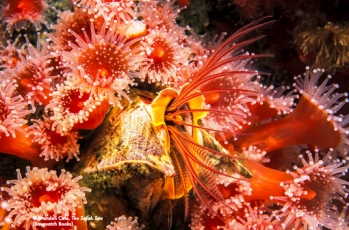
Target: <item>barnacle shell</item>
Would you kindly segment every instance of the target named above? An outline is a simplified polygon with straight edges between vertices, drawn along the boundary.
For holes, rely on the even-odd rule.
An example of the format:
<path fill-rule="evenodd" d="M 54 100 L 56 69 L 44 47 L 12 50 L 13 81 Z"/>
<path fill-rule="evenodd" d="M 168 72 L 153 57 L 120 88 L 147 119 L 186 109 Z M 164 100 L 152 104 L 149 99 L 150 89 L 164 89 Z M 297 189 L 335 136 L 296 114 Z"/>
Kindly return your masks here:
<path fill-rule="evenodd" d="M 147 111 L 144 103 L 139 100 L 135 92 L 131 92 L 133 102 L 127 105 L 122 109 L 115 107 L 109 113 L 101 127 L 99 127 L 91 137 L 91 142 L 87 141 L 82 148 L 84 153 L 79 167 L 82 175 L 87 178 L 83 181 L 92 189 L 89 199 L 91 207 L 91 215 L 97 214 L 106 218 L 107 225 L 115 216 L 122 215 L 134 215 L 136 212 L 139 217 L 140 223 L 144 224 L 161 197 L 165 178 L 174 176 L 175 170 L 168 153 L 160 136 L 160 130 L 153 126 L 151 119 Z M 94 203 L 98 203 L 98 207 L 92 207 Z M 104 204 L 100 200 L 107 200 Z M 101 221 L 96 224 L 97 229 Z M 107 188 L 101 191 L 100 187 Z M 113 211 L 109 210 L 112 205 Z"/>
<path fill-rule="evenodd" d="M 93 172 L 97 170 L 110 170 L 119 168 L 124 164 L 144 164 L 161 172 L 167 176 L 174 176 L 174 168 L 169 157 L 162 141 L 159 137 L 160 132 L 157 128 L 153 126 L 151 119 L 143 103 L 138 101 L 132 104 L 122 112 L 120 114 L 118 108 L 113 109 L 118 111 L 112 111 L 108 119 L 109 127 L 105 128 L 104 138 L 95 149 L 98 150 L 98 163 L 92 161 L 88 167 L 83 170 L 86 172 Z"/>

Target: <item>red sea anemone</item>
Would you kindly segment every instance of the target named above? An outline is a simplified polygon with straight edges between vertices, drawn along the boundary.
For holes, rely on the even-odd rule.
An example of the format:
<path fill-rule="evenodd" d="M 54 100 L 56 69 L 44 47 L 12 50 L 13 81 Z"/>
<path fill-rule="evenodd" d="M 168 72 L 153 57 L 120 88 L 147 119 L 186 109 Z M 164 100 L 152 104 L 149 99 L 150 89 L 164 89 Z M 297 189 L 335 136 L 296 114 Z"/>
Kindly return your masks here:
<path fill-rule="evenodd" d="M 115 218 L 115 220 L 111 222 L 111 225 L 108 225 L 106 229 L 109 230 L 127 229 L 136 230 L 140 230 L 144 228 L 144 226 L 138 227 L 138 218 L 136 217 L 135 216 L 134 221 L 132 217 L 130 217 L 126 218 L 125 216 L 122 216 Z"/>
<path fill-rule="evenodd" d="M 27 120 L 23 117 L 31 113 L 31 111 L 27 109 L 28 104 L 21 96 L 16 93 L 17 85 L 14 80 L 3 81 L 0 85 L 0 114 L 1 112 L 0 121 L 0 125 L 1 135 L 16 137 L 16 132 L 20 132 L 25 133 L 23 129 L 23 125 L 27 124 Z"/>
<path fill-rule="evenodd" d="M 269 216 L 269 215 L 263 213 L 257 208 L 251 208 L 249 205 L 244 212 L 245 213 L 243 217 L 239 217 L 235 220 L 231 221 L 228 226 L 230 229 L 239 230 L 244 230 L 263 229 L 268 230 L 266 229 L 275 230 L 280 230 L 284 229 L 273 214 Z"/>
<path fill-rule="evenodd" d="M 336 149 L 345 155 L 349 146 L 348 131 L 345 127 L 348 122 L 347 118 L 337 114 L 340 108 L 346 103 L 347 99 L 340 101 L 340 99 L 345 98 L 348 94 L 337 94 L 332 92 L 338 88 L 339 85 L 327 86 L 328 79 L 319 85 L 317 85 L 323 70 L 313 70 L 312 72 L 308 69 L 303 80 L 298 78 L 296 86 L 302 95 L 295 110 L 283 118 L 264 124 L 250 127 L 233 143 L 236 148 L 241 150 L 250 146 L 255 146 L 262 151 L 270 151 L 297 144 L 311 144 L 323 148 L 331 148 Z"/>
<path fill-rule="evenodd" d="M 12 226 L 17 229 L 21 226 L 26 229 L 32 228 L 36 229 L 36 225 L 40 222 L 45 223 L 45 219 L 50 221 L 56 223 L 65 218 L 73 222 L 74 226 L 77 226 L 78 229 L 87 229 L 86 222 L 81 220 L 79 221 L 73 221 L 72 216 L 74 215 L 78 216 L 83 215 L 84 203 L 86 203 L 85 192 L 90 192 L 91 189 L 79 186 L 78 182 L 83 176 L 79 176 L 73 179 L 73 175 L 63 169 L 59 177 L 56 175 L 56 171 L 49 171 L 45 168 L 41 169 L 27 167 L 26 177 L 23 178 L 19 170 L 17 170 L 17 180 L 11 180 L 7 182 L 12 187 L 2 187 L 1 190 L 7 192 L 10 197 L 7 209 L 10 211 L 8 217 L 13 219 Z M 61 229 L 62 227 L 56 228 Z"/>
<path fill-rule="evenodd" d="M 62 134 L 52 128 L 53 121 L 46 117 L 43 121 L 39 120 L 32 120 L 34 124 L 30 126 L 28 135 L 33 135 L 32 141 L 40 145 L 42 151 L 39 155 L 44 157 L 46 161 L 50 159 L 54 159 L 58 161 L 63 158 L 67 157 L 67 162 L 74 157 L 79 160 L 78 155 L 80 153 L 79 148 L 79 144 L 77 143 L 79 139 L 79 135 L 77 131 L 64 132 L 64 134 Z"/>
<path fill-rule="evenodd" d="M 321 161 L 319 158 L 319 153 L 315 153 L 315 158 L 312 157 L 312 153 L 308 152 L 308 162 L 302 157 L 303 168 L 294 167 L 294 171 L 289 170 L 285 172 L 268 168 L 257 162 L 253 161 L 244 161 L 245 166 L 248 168 L 253 176 L 249 179 L 234 179 L 221 176 L 217 177 L 217 182 L 222 190 L 225 198 L 224 203 L 214 201 L 210 204 L 215 213 L 206 213 L 207 207 L 202 207 L 193 211 L 192 218 L 192 229 L 199 229 L 204 226 L 208 229 L 224 228 L 241 230 L 243 226 L 247 227 L 258 226 L 265 230 L 269 225 L 274 227 L 269 229 L 320 229 L 324 226 L 330 229 L 342 229 L 345 225 L 345 220 L 337 216 L 337 209 L 333 205 L 335 200 L 341 201 L 345 205 L 349 205 L 342 199 L 348 195 L 348 191 L 349 182 L 345 181 L 340 178 L 347 172 L 348 166 L 339 161 L 333 161 L 329 152 Z"/>
<path fill-rule="evenodd" d="M 343 197 L 348 196 L 349 189 L 349 182 L 339 178 L 348 171 L 348 165 L 345 165 L 346 161 L 340 162 L 341 161 L 332 160 L 331 152 L 327 153 L 325 157 L 321 160 L 319 158 L 319 153 L 317 152 L 314 159 L 311 152 L 307 152 L 308 158 L 307 162 L 303 157 L 301 158 L 303 166 L 299 168 L 295 166 L 295 172 L 287 172 L 294 177 L 292 180 L 287 180 L 280 184 L 285 190 L 285 194 L 284 197 L 274 197 L 275 200 L 282 203 L 285 203 L 281 210 L 282 212 L 279 216 L 284 218 L 283 227 L 291 228 L 299 228 L 300 224 L 305 228 L 307 227 L 315 229 L 324 226 L 330 229 L 339 229 L 345 227 L 345 221 L 337 216 L 337 209 L 333 208 L 331 205 L 334 200 L 339 200 L 348 206 L 349 204 L 344 202 Z M 301 194 L 307 189 L 314 190 L 315 194 L 305 199 L 303 199 Z"/>
<path fill-rule="evenodd" d="M 4 71 L 4 76 L 8 79 L 14 79 L 18 82 L 18 86 L 17 91 L 27 100 L 35 111 L 35 102 L 41 104 L 46 105 L 50 99 L 50 95 L 49 95 L 52 90 L 51 84 L 55 76 L 52 76 L 51 72 L 52 68 L 48 65 L 51 57 L 49 53 L 48 47 L 48 43 L 40 44 L 40 34 L 38 34 L 37 47 L 35 47 L 27 41 L 28 54 L 24 56 L 20 55 L 20 62 L 12 69 L 8 69 Z"/>
<path fill-rule="evenodd" d="M 18 36 L 12 44 L 10 40 L 7 40 L 7 44 L 5 45 L 0 44 L 0 68 L 7 68 L 11 69 L 15 67 L 16 67 L 17 63 L 21 61 L 20 56 L 20 55 L 24 56 L 27 54 L 26 53 L 23 46 L 22 47 L 18 47 L 19 38 Z"/>
<path fill-rule="evenodd" d="M 4 21 L 7 25 L 7 30 L 11 35 L 14 29 L 18 31 L 26 28 L 32 23 L 37 29 L 41 29 L 41 24 L 46 24 L 45 19 L 43 15 L 44 11 L 47 7 L 47 4 L 45 0 L 6 0 L 2 5 L 1 15 Z"/>
<path fill-rule="evenodd" d="M 7 217 L 7 209 L 8 205 L 7 201 L 3 200 L 0 200 L 0 222 L 1 230 L 9 230 L 10 228 L 11 222 L 12 222 L 10 218 Z"/>
<path fill-rule="evenodd" d="M 89 91 L 93 94 L 99 94 L 107 97 L 110 104 L 120 106 L 120 97 L 129 98 L 124 91 L 129 90 L 129 86 L 133 84 L 133 79 L 140 75 L 136 71 L 144 58 L 139 55 L 135 55 L 140 53 L 138 48 L 129 49 L 139 39 L 135 39 L 127 42 L 127 38 L 122 34 L 116 34 L 113 30 L 109 30 L 103 25 L 100 33 L 97 33 L 91 23 L 91 37 L 84 32 L 84 40 L 72 30 L 71 32 L 76 38 L 77 45 L 71 43 L 72 52 L 62 52 L 64 66 L 71 68 L 73 71 L 67 74 L 67 81 L 76 86 L 78 85 L 84 91 Z"/>
<path fill-rule="evenodd" d="M 31 161 L 35 165 L 40 165 L 43 163 L 39 157 L 40 149 L 39 145 L 32 142 L 30 138 L 27 137 L 26 126 L 27 128 L 27 121 L 24 117 L 33 111 L 27 109 L 28 104 L 16 91 L 17 85 L 14 81 L 4 80 L 0 85 L 0 146 L 0 152 L 17 156 Z"/>
<path fill-rule="evenodd" d="M 78 35 L 79 35 L 81 39 L 84 39 L 85 32 L 90 38 L 91 34 L 91 22 L 94 26 L 95 31 L 98 31 L 102 24 L 104 20 L 101 18 L 94 18 L 93 20 L 91 15 L 79 8 L 75 8 L 74 12 L 66 11 L 59 13 L 59 18 L 56 24 L 52 25 L 52 27 L 55 31 L 52 33 L 48 34 L 48 36 L 53 42 L 52 46 L 57 53 L 58 50 L 71 51 L 70 42 L 77 45 L 75 36 L 70 32 L 73 31 Z"/>
<path fill-rule="evenodd" d="M 0 133 L 1 131 L 0 140 L 0 152 L 17 156 L 31 161 L 33 165 L 39 166 L 44 164 L 43 160 L 39 157 L 40 151 L 40 146 L 37 144 L 32 142 L 32 139 L 27 137 L 27 121 L 24 117 L 33 111 L 27 109 L 28 104 L 16 91 L 17 85 L 14 81 L 4 80 L 0 86 Z"/>
<path fill-rule="evenodd" d="M 160 29 L 154 29 L 150 30 L 149 34 L 142 38 L 141 48 L 147 57 L 144 66 L 141 67 L 142 78 L 148 80 L 148 82 L 156 82 L 164 85 L 181 84 L 187 80 L 178 74 L 178 73 L 188 65 L 191 54 L 191 50 L 180 43 L 184 34 L 182 30 L 167 30 L 164 28 Z"/>
<path fill-rule="evenodd" d="M 149 1 L 141 1 L 138 6 L 139 10 L 139 11 L 137 16 L 141 17 L 144 22 L 146 23 L 148 28 L 153 29 L 160 28 L 164 28 L 168 30 L 173 29 L 178 26 L 175 24 L 175 20 L 178 15 L 179 11 L 179 9 L 173 6 L 175 2 L 174 0 L 170 0 L 165 2 L 161 1 L 151 0 Z"/>
<path fill-rule="evenodd" d="M 134 0 L 74 0 L 74 2 L 78 7 L 82 7 L 86 12 L 91 15 L 92 18 L 96 18 L 102 16 L 107 23 L 115 21 L 121 23 L 125 23 L 127 24 L 130 20 L 135 18 L 136 12 L 136 5 Z"/>
<path fill-rule="evenodd" d="M 96 128 L 103 122 L 105 114 L 106 114 L 110 106 L 106 97 L 104 97 L 101 95 L 96 95 L 92 94 L 88 91 L 83 91 L 75 86 L 71 86 L 63 84 L 60 85 L 56 84 L 57 90 L 53 92 L 53 97 L 50 103 L 45 108 L 52 111 L 54 115 L 49 118 L 54 122 L 51 126 L 61 133 L 70 131 L 72 129 L 84 129 L 91 130 Z"/>

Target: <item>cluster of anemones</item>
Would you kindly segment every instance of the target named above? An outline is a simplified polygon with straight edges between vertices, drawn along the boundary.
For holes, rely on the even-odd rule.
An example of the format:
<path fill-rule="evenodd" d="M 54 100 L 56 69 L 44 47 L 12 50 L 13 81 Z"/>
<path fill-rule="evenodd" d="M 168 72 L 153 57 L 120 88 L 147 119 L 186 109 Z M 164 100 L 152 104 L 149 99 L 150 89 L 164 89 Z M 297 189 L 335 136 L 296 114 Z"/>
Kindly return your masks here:
<path fill-rule="evenodd" d="M 347 200 L 349 189 L 349 182 L 341 178 L 348 172 L 348 166 L 346 162 L 348 149 L 348 116 L 339 115 L 338 111 L 347 102 L 346 93 L 334 93 L 339 85 L 328 85 L 329 76 L 322 82 L 318 81 L 324 71 L 319 69 L 311 70 L 307 68 L 306 74 L 296 77 L 295 87 L 301 95 L 295 108 L 288 111 L 287 115 L 278 118 L 270 113 L 268 119 L 263 122 L 253 122 L 242 128 L 243 132 L 239 135 L 240 129 L 235 130 L 234 135 L 223 136 L 229 140 L 227 146 L 233 147 L 232 151 L 243 159 L 245 167 L 251 173 L 252 178 L 242 178 L 233 171 L 233 174 L 225 173 L 239 179 L 232 179 L 223 175 L 217 178 L 216 182 L 224 199 L 210 203 L 207 216 L 207 207 L 202 206 L 192 213 L 192 229 L 309 229 L 320 229 L 324 227 L 331 229 L 347 229 L 347 217 L 339 215 L 341 209 L 349 204 Z M 259 161 L 264 162 L 270 160 L 269 167 L 263 166 Z M 269 106 L 261 112 L 266 112 L 274 107 Z M 312 147 L 309 151 L 304 143 Z M 300 160 L 295 159 L 295 156 L 300 156 Z M 253 113 L 259 110 L 248 110 Z M 280 162 L 280 158 L 286 160 Z M 221 140 L 223 145 L 225 140 Z M 304 153 L 307 157 L 303 157 Z"/>
<path fill-rule="evenodd" d="M 177 173 L 166 178 L 161 199 L 185 198 L 187 215 L 189 211 L 189 193 L 193 190 L 200 203 L 192 212 L 191 228 L 224 229 L 269 228 L 282 229 L 313 228 L 345 228 L 347 224 L 330 205 L 336 200 L 346 204 L 348 182 L 341 179 L 349 167 L 341 159 L 346 159 L 349 145 L 348 116 L 339 115 L 340 108 L 346 103 L 347 93 L 336 93 L 338 85 L 328 85 L 328 78 L 320 82 L 323 70 L 307 69 L 305 75 L 295 78 L 294 91 L 289 87 L 274 88 L 262 85 L 257 71 L 249 69 L 249 60 L 269 56 L 247 53 L 243 47 L 262 38 L 249 35 L 271 22 L 265 17 L 242 28 L 229 37 L 222 36 L 213 42 L 202 42 L 195 36 L 188 36 L 186 32 L 194 33 L 188 28 L 179 27 L 174 21 L 179 11 L 172 1 L 102 1 L 76 0 L 74 10 L 61 13 L 52 33 L 38 34 L 37 45 L 32 45 L 26 36 L 24 46 L 20 47 L 17 40 L 2 47 L 0 58 L 2 68 L 0 90 L 0 151 L 30 160 L 34 166 L 51 167 L 59 160 L 79 159 L 80 149 L 79 143 L 81 130 L 94 130 L 103 122 L 106 114 L 111 107 L 122 107 L 124 102 L 132 103 L 130 93 L 133 89 L 160 90 L 156 97 L 144 101 L 144 105 L 172 160 Z M 68 216 L 77 213 L 76 206 L 83 205 L 85 188 L 79 188 L 76 182 L 81 178 L 71 179 L 71 174 L 63 171 L 60 177 L 48 169 L 28 168 L 27 178 L 23 178 L 18 171 L 18 180 L 9 181 L 14 186 L 2 188 L 12 197 L 8 201 L 9 216 L 14 218 L 14 225 L 29 228 L 35 216 Z M 8 33 L 21 29 L 31 21 L 37 26 L 43 19 L 37 14 L 44 9 L 33 10 L 34 3 L 39 2 L 46 8 L 45 1 L 17 1 L 6 1 L 2 6 L 3 21 L 7 23 Z M 271 165 L 286 156 L 286 152 L 293 157 L 306 152 L 309 161 L 296 159 L 292 163 L 299 166 L 292 169 L 289 165 Z M 136 220 L 119 217 L 114 225 L 126 223 L 135 227 Z M 21 7 L 24 11 L 8 13 L 12 9 Z M 13 21 L 29 10 L 27 17 Z M 308 145 L 313 152 L 306 151 L 304 145 Z M 25 206 L 24 210 L 18 210 L 20 205 Z M 270 161 L 268 167 L 262 164 Z"/>
<path fill-rule="evenodd" d="M 215 213 L 209 215 L 203 214 L 202 210 L 207 210 L 204 206 L 194 209 L 192 216 L 192 229 L 213 229 L 217 228 L 228 229 L 320 229 L 324 227 L 331 229 L 347 229 L 347 224 L 346 219 L 339 216 L 339 210 L 335 204 L 335 200 L 342 202 L 347 205 L 343 199 L 347 197 L 349 190 L 347 187 L 349 182 L 339 178 L 348 171 L 348 166 L 345 165 L 345 161 L 333 161 L 331 157 L 333 153 L 327 153 L 323 160 L 319 160 L 319 152 L 316 152 L 314 160 L 311 152 L 307 152 L 308 162 L 301 154 L 302 167 L 295 166 L 293 170 L 284 172 L 266 167 L 257 162 L 251 161 L 246 161 L 246 166 L 254 176 L 249 180 L 245 180 L 235 175 L 238 179 L 233 180 L 222 177 L 218 178 L 217 182 L 223 192 L 225 198 L 224 203 L 217 202 L 213 202 L 211 206 Z"/>
<path fill-rule="evenodd" d="M 3 116 L 2 130 L 7 136 L 10 132 L 17 142 L 22 144 L 32 151 L 28 154 L 22 153 L 15 149 L 7 149 L 2 152 L 19 156 L 32 161 L 33 165 L 46 165 L 43 160 L 34 156 L 39 155 L 46 161 L 52 159 L 57 160 L 67 157 L 69 161 L 74 156 L 78 159 L 79 152 L 78 135 L 77 131 L 82 129 L 93 130 L 102 123 L 105 115 L 112 106 L 121 106 L 120 101 L 124 99 L 131 101 L 127 94 L 131 88 L 144 81 L 153 82 L 162 85 L 170 85 L 178 87 L 190 79 L 191 69 L 200 64 L 194 61 L 204 52 L 196 54 L 199 45 L 185 35 L 185 29 L 176 25 L 174 20 L 178 12 L 173 8 L 173 2 L 159 4 L 155 1 L 143 2 L 136 4 L 132 1 L 109 2 L 99 1 L 93 3 L 89 1 L 76 1 L 74 11 L 60 12 L 57 24 L 52 25 L 54 32 L 45 35 L 38 33 L 36 46 L 32 45 L 25 35 L 25 44 L 21 47 L 19 43 L 20 37 L 4 46 L 0 58 L 2 69 L 1 76 L 3 83 L 3 94 L 13 98 L 11 103 L 19 105 L 11 108 L 12 112 Z M 17 2 L 5 2 L 3 11 L 9 11 L 13 8 L 31 10 L 27 5 Z M 156 13 L 152 16 L 145 15 L 144 11 L 137 9 L 151 9 Z M 35 118 L 28 121 L 25 116 L 31 112 Z M 36 22 L 28 16 L 25 23 Z M 21 17 L 19 13 L 13 11 L 12 16 Z M 9 17 L 5 17 L 4 21 L 10 26 Z M 15 136 L 14 129 L 24 134 Z M 171 13 L 171 18 L 164 17 L 166 13 Z M 117 4 L 118 10 L 112 10 Z M 153 21 L 151 17 L 158 18 Z M 13 33 L 9 28 L 8 33 Z M 42 4 L 46 6 L 44 0 Z"/>

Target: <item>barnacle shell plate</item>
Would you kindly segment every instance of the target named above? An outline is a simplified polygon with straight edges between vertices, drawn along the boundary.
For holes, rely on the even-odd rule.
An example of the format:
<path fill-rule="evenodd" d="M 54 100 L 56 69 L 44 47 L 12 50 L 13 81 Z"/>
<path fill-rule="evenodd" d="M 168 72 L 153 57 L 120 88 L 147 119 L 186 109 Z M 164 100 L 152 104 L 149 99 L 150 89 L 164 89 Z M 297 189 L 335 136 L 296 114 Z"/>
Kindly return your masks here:
<path fill-rule="evenodd" d="M 166 177 L 173 177 L 175 174 L 175 169 L 161 137 L 162 131 L 154 126 L 144 103 L 140 101 L 136 93 L 131 93 L 132 104 L 126 103 L 122 109 L 116 107 L 111 110 L 107 116 L 103 124 L 92 134 L 88 141 L 82 144 L 82 149 L 83 153 L 79 166 L 79 170 L 84 177 L 84 183 L 92 189 L 89 199 L 89 204 L 94 204 L 98 203 L 98 208 L 90 207 L 86 209 L 91 211 L 92 216 L 96 214 L 109 218 L 124 214 L 131 215 L 137 214 L 141 222 L 145 223 L 149 216 L 161 197 Z M 113 214 L 110 213 L 110 204 L 113 208 Z M 108 200 L 104 205 L 101 200 Z M 106 189 L 101 192 L 100 186 Z"/>

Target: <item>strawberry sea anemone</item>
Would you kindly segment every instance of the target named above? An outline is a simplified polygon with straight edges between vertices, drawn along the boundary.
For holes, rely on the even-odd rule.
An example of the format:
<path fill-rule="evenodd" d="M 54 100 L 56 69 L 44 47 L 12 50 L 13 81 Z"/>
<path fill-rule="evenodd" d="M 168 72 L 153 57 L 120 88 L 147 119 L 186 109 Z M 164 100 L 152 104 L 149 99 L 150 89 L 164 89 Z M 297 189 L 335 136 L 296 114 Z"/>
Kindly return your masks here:
<path fill-rule="evenodd" d="M 33 135 L 32 140 L 33 142 L 38 143 L 41 147 L 41 151 L 40 156 L 43 156 L 45 161 L 50 159 L 54 159 L 58 161 L 63 158 L 67 157 L 67 162 L 74 157 L 79 160 L 78 156 L 79 152 L 79 144 L 77 143 L 80 137 L 77 131 L 66 132 L 62 134 L 56 131 L 52 127 L 53 122 L 48 117 L 43 120 L 33 120 L 33 125 L 29 127 L 30 133 L 29 131 L 28 135 Z"/>
<path fill-rule="evenodd" d="M 7 182 L 12 187 L 2 187 L 1 190 L 7 192 L 11 198 L 8 201 L 7 211 L 10 211 L 8 217 L 13 219 L 12 227 L 18 229 L 20 226 L 27 229 L 31 227 L 35 229 L 38 222 L 43 223 L 47 220 L 55 220 L 67 218 L 71 220 L 72 215 L 81 216 L 84 212 L 84 208 L 83 204 L 86 203 L 85 192 L 91 192 L 89 188 L 79 186 L 78 181 L 83 177 L 81 176 L 72 179 L 73 175 L 63 169 L 59 177 L 56 175 L 56 171 L 49 171 L 45 168 L 40 169 L 27 167 L 27 172 L 25 177 L 22 177 L 21 171 L 17 170 L 17 180 L 11 180 Z M 73 223 L 79 229 L 86 229 L 86 221 L 77 221 Z"/>
<path fill-rule="evenodd" d="M 13 30 L 19 30 L 27 28 L 32 22 L 37 29 L 41 29 L 41 24 L 45 23 L 45 18 L 43 14 L 48 5 L 45 0 L 5 0 L 1 14 L 3 20 L 7 25 L 7 29 L 12 35 Z"/>
<path fill-rule="evenodd" d="M 131 217 L 127 217 L 123 215 L 124 216 L 122 216 L 115 218 L 115 220 L 111 222 L 111 224 L 107 226 L 107 230 L 112 230 L 125 229 L 140 230 L 144 228 L 144 226 L 138 227 L 138 219 L 136 216 L 134 219 Z"/>
<path fill-rule="evenodd" d="M 130 49 L 132 45 L 138 41 L 138 38 L 127 42 L 127 37 L 112 30 L 107 29 L 103 24 L 101 31 L 97 33 L 91 23 L 91 37 L 85 33 L 83 39 L 73 31 L 70 32 L 76 37 L 77 45 L 71 43 L 72 52 L 62 52 L 64 66 L 71 68 L 73 71 L 67 74 L 68 84 L 77 85 L 84 91 L 89 91 L 93 94 L 99 94 L 107 97 L 110 104 L 115 105 L 120 105 L 120 97 L 129 98 L 125 92 L 129 90 L 129 86 L 133 84 L 134 77 L 138 77 L 139 73 L 136 71 L 144 58 L 139 54 L 138 48 Z"/>
<path fill-rule="evenodd" d="M 105 114 L 106 114 L 110 106 L 106 98 L 100 95 L 93 95 L 88 91 L 83 92 L 81 89 L 67 85 L 61 84 L 63 85 L 56 85 L 57 90 L 53 92 L 53 98 L 50 103 L 45 108 L 53 111 L 53 115 L 49 118 L 55 122 L 51 125 L 59 131 L 57 132 L 63 133 L 71 130 L 72 129 L 84 129 L 91 130 L 96 128 L 103 122 Z"/>

